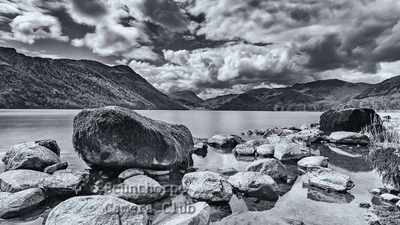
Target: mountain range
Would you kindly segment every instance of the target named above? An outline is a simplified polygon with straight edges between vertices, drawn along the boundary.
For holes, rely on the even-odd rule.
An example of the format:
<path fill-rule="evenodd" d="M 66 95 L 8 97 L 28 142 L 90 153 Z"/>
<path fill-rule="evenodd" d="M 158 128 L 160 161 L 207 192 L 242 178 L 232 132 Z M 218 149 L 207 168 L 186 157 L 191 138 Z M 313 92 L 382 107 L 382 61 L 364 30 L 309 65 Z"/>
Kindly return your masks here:
<path fill-rule="evenodd" d="M 222 110 L 240 110 L 297 111 L 301 110 L 314 111 L 321 111 L 333 108 L 350 107 L 371 107 L 375 109 L 400 109 L 400 76 L 394 77 L 377 84 L 357 83 L 352 83 L 336 79 L 322 80 L 285 87 L 272 89 L 266 88 L 254 89 L 241 94 L 230 94 L 204 100 L 200 98 L 193 92 L 188 90 L 172 92 L 167 95 L 158 90 L 128 66 L 109 66 L 95 61 L 63 59 L 51 59 L 25 56 L 14 49 L 0 47 L 0 108 L 84 108 L 99 107 L 109 105 L 117 105 L 135 109 L 153 109 L 172 110 L 195 109 Z"/>

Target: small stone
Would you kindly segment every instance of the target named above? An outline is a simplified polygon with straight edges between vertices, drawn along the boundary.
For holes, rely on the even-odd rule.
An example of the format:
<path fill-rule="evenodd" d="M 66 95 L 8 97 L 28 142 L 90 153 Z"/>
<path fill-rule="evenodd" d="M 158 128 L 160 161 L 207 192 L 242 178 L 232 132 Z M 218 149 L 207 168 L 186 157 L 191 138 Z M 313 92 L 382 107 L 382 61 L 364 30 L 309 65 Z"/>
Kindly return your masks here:
<path fill-rule="evenodd" d="M 361 202 L 359 205 L 360 208 L 370 208 L 371 206 L 371 204 L 367 202 Z"/>
<path fill-rule="evenodd" d="M 288 171 L 285 165 L 278 160 L 273 158 L 269 158 L 267 159 L 260 159 L 255 161 L 249 165 L 246 169 L 246 171 L 260 172 L 267 175 L 271 176 L 274 180 L 279 181 L 285 181 L 288 176 Z"/>
<path fill-rule="evenodd" d="M 45 139 L 47 140 L 39 140 L 34 142 L 39 145 L 47 148 L 53 152 L 57 155 L 60 156 L 60 148 L 55 140 L 49 139 Z"/>
<path fill-rule="evenodd" d="M 261 145 L 257 147 L 256 148 L 256 153 L 261 156 L 268 157 L 272 157 L 274 154 L 274 146 L 271 144 L 264 144 L 262 145 Z"/>
<path fill-rule="evenodd" d="M 38 188 L 33 188 L 25 190 L 14 193 L 0 192 L 0 217 L 5 219 L 20 216 L 25 213 L 39 206 L 46 198 L 46 197 L 42 190 Z"/>
<path fill-rule="evenodd" d="M 392 203 L 396 203 L 400 201 L 400 197 L 397 196 L 392 194 L 386 193 L 385 194 L 381 194 L 380 197 L 383 201 Z"/>
<path fill-rule="evenodd" d="M 328 158 L 323 156 L 312 156 L 304 158 L 297 162 L 297 165 L 301 168 L 305 169 L 319 167 L 328 167 Z"/>
<path fill-rule="evenodd" d="M 59 170 L 64 170 L 68 168 L 68 162 L 61 162 L 63 163 L 59 163 L 46 167 L 44 170 L 45 173 L 52 174 Z"/>
<path fill-rule="evenodd" d="M 214 135 L 213 137 L 209 138 L 207 142 L 208 144 L 209 145 L 215 148 L 227 148 L 232 149 L 237 145 L 243 142 L 242 138 L 238 137 L 240 136 L 232 135 Z"/>
<path fill-rule="evenodd" d="M 311 171 L 307 173 L 308 177 L 308 181 L 309 185 L 327 190 L 331 190 L 340 192 L 344 192 L 351 189 L 355 186 L 353 181 L 352 181 L 348 175 L 342 174 L 331 169 L 325 168 L 319 168 Z"/>

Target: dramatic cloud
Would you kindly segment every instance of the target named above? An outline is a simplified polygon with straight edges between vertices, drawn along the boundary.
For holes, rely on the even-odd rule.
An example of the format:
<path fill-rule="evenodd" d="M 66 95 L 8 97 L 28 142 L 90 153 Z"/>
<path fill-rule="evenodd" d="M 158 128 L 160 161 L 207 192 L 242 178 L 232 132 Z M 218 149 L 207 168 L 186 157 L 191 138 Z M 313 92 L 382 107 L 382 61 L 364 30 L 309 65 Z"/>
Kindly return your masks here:
<path fill-rule="evenodd" d="M 14 18 L 10 24 L 14 39 L 25 43 L 34 44 L 35 40 L 42 39 L 56 39 L 62 41 L 68 41 L 68 37 L 62 35 L 61 27 L 59 21 L 54 17 L 36 12 L 37 13 L 25 13 Z"/>
<path fill-rule="evenodd" d="M 276 45 L 266 46 L 257 46 L 245 44 L 231 44 L 222 47 L 216 48 L 201 49 L 190 51 L 185 50 L 175 51 L 168 50 L 164 51 L 164 59 L 168 62 L 161 66 L 154 66 L 147 63 L 139 63 L 135 61 L 131 62 L 130 66 L 137 71 L 142 74 L 157 87 L 167 92 L 173 90 L 189 88 L 198 92 L 204 92 L 211 88 L 218 89 L 228 89 L 233 88 L 244 90 L 257 86 L 267 86 L 272 83 L 287 84 L 294 82 L 304 81 L 306 79 L 312 80 L 314 78 L 305 76 L 306 72 L 303 69 L 303 65 L 307 60 L 304 56 L 300 55 L 293 46 Z"/>
<path fill-rule="evenodd" d="M 224 93 L 236 93 L 259 87 L 276 87 L 319 79 L 338 78 L 350 81 L 377 82 L 399 74 L 400 66 L 400 1 L 395 0 L 225 0 L 0 0 L 0 41 L 1 45 L 24 46 L 37 52 L 45 47 L 44 40 L 50 40 L 48 47 L 54 49 L 58 45 L 59 52 L 46 52 L 63 56 L 63 50 L 67 44 L 81 57 L 91 54 L 91 58 L 99 59 L 108 63 L 123 63 L 131 66 L 157 87 L 165 91 L 180 89 L 192 89 L 206 97 Z"/>

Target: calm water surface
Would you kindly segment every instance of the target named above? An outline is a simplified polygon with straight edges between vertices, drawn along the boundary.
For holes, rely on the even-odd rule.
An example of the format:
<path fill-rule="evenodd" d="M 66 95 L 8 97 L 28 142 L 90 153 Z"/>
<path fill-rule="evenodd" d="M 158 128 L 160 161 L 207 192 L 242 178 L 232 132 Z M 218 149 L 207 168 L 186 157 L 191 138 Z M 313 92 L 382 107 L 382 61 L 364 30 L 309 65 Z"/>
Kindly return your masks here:
<path fill-rule="evenodd" d="M 319 146 L 317 150 L 322 155 L 329 157 L 331 167 L 340 172 L 350 175 L 357 186 L 347 194 L 340 194 L 328 193 L 308 188 L 303 186 L 303 177 L 299 177 L 289 192 L 280 198 L 273 209 L 262 213 L 271 213 L 285 217 L 302 220 L 307 224 L 332 225 L 367 225 L 365 217 L 367 210 L 359 207 L 360 202 L 370 202 L 371 196 L 367 191 L 373 188 L 382 187 L 381 180 L 367 159 L 365 149 L 349 149 L 331 146 Z M 137 111 L 145 116 L 173 123 L 178 123 L 186 125 L 196 137 L 209 137 L 217 133 L 238 134 L 249 129 L 259 129 L 263 128 L 297 126 L 317 122 L 321 113 L 315 112 L 221 112 L 199 111 Z M 57 140 L 62 150 L 62 159 L 68 161 L 73 168 L 85 168 L 84 164 L 73 151 L 72 144 L 72 118 L 80 111 L 70 110 L 0 110 L 0 154 L 8 150 L 11 145 L 22 142 L 48 138 Z M 195 167 L 218 172 L 235 170 L 242 171 L 251 162 L 247 160 L 239 160 L 230 153 L 224 153 L 216 151 L 209 151 L 207 157 L 193 156 Z M 248 209 L 252 211 L 260 211 L 265 209 L 258 207 L 263 202 L 250 202 L 236 199 L 236 202 L 231 203 L 231 208 Z M 396 118 L 400 118 L 400 113 L 389 113 Z"/>

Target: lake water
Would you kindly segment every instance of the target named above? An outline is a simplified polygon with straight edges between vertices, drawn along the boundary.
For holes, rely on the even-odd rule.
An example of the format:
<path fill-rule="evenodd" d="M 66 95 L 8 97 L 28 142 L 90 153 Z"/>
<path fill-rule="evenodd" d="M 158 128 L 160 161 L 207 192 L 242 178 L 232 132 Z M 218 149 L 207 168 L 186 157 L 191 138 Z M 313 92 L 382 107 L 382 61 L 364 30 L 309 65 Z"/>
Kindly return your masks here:
<path fill-rule="evenodd" d="M 381 180 L 366 157 L 366 152 L 362 149 L 349 149 L 332 146 L 319 146 L 317 150 L 322 155 L 329 157 L 330 167 L 338 171 L 351 176 L 356 185 L 348 194 L 336 194 L 308 188 L 303 186 L 303 177 L 299 177 L 291 189 L 279 199 L 274 208 L 267 204 L 265 208 L 261 207 L 264 202 L 238 199 L 230 206 L 241 210 L 260 211 L 269 209 L 268 211 L 262 212 L 256 215 L 263 217 L 270 213 L 284 217 L 302 220 L 305 224 L 326 225 L 368 225 L 365 217 L 367 210 L 359 207 L 360 202 L 370 202 L 371 196 L 368 191 L 373 188 L 382 187 Z M 250 129 L 260 129 L 265 128 L 298 126 L 318 122 L 321 113 L 315 112 L 228 112 L 220 111 L 216 112 L 204 111 L 137 111 L 140 113 L 151 118 L 185 125 L 192 131 L 193 136 L 206 138 L 218 133 L 231 134 L 239 134 Z M 72 118 L 80 111 L 72 110 L 0 110 L 0 154 L 8 150 L 11 145 L 22 142 L 49 138 L 57 140 L 61 148 L 63 160 L 69 162 L 71 167 L 75 169 L 85 168 L 85 164 L 74 153 L 72 145 Z M 237 159 L 233 154 L 220 152 L 211 150 L 206 157 L 193 156 L 195 167 L 218 172 L 237 170 L 242 171 L 250 163 L 249 159 Z M 226 217 L 226 211 L 217 209 L 215 214 L 219 213 Z"/>

